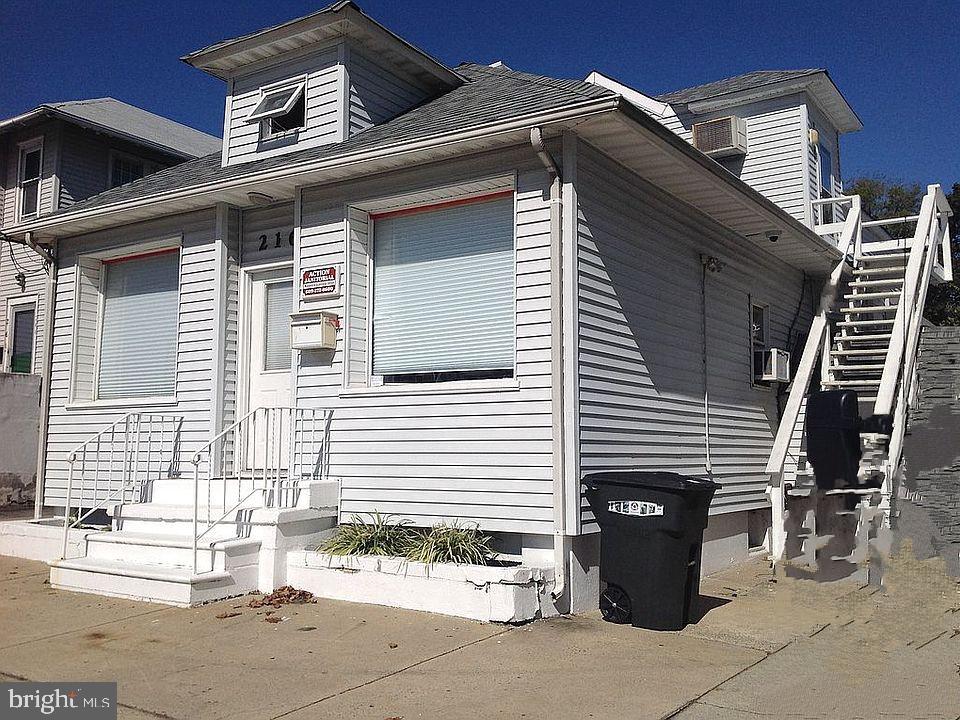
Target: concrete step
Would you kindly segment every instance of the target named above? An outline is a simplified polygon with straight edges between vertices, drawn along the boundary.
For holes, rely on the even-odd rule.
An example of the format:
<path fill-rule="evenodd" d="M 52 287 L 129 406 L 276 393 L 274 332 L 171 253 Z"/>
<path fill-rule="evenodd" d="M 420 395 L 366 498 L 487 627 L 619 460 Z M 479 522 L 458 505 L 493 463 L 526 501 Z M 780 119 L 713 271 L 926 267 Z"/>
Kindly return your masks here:
<path fill-rule="evenodd" d="M 118 531 L 98 533 L 87 537 L 87 559 L 124 562 L 134 566 L 142 565 L 187 568 L 193 568 L 193 546 L 191 535 L 182 537 Z M 260 546 L 260 540 L 241 538 L 213 541 L 204 536 L 198 548 L 198 568 L 205 570 L 230 571 L 236 568 L 257 563 Z"/>
<path fill-rule="evenodd" d="M 54 561 L 51 565 L 50 583 L 53 587 L 65 590 L 154 602 L 185 607 L 246 594 L 257 588 L 257 564 L 231 572 L 220 571 L 193 573 L 191 568 L 173 568 L 151 565 L 135 565 L 122 561 L 87 558 Z"/>

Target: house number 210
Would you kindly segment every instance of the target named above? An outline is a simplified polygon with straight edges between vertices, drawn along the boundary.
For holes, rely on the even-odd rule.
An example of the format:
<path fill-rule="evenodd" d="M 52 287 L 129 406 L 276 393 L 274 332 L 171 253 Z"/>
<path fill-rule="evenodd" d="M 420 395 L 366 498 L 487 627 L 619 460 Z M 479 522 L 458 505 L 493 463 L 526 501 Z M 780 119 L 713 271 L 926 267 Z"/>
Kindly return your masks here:
<path fill-rule="evenodd" d="M 270 237 L 265 233 L 259 236 L 259 244 L 258 251 L 266 251 L 270 245 Z M 283 231 L 277 231 L 275 234 L 275 241 L 274 248 L 278 248 L 282 247 L 283 241 Z M 292 247 L 294 246 L 294 232 L 291 228 L 287 237 L 288 244 Z"/>

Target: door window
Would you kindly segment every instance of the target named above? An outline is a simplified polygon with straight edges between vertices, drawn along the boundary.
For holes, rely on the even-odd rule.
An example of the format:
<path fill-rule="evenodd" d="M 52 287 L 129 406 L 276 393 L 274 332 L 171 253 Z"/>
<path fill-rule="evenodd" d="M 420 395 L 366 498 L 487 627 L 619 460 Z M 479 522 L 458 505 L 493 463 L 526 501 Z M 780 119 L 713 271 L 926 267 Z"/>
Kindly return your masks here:
<path fill-rule="evenodd" d="M 264 331 L 264 371 L 290 370 L 291 365 L 290 318 L 293 302 L 293 281 L 268 282 L 265 287 L 264 317 L 263 321 Z"/>

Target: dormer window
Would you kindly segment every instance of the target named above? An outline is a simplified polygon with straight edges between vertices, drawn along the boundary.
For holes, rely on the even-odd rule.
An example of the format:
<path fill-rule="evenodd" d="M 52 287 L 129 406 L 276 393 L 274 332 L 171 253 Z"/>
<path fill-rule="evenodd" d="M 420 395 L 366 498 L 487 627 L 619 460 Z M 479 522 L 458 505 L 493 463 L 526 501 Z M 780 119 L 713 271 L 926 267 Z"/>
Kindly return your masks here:
<path fill-rule="evenodd" d="M 263 89 L 261 98 L 250 114 L 246 119 L 246 123 L 261 122 L 261 134 L 263 138 L 269 138 L 305 127 L 305 110 L 304 87 L 305 83 L 302 81 L 295 84 L 289 84 L 269 89 Z"/>

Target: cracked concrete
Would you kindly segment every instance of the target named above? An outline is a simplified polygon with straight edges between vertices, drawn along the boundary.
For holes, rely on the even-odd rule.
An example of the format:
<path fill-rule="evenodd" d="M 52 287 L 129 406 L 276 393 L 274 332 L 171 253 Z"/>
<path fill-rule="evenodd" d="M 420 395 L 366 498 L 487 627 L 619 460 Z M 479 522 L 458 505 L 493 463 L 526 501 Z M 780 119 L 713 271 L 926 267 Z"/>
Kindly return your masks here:
<path fill-rule="evenodd" d="M 281 623 L 265 623 L 267 608 L 251 609 L 244 598 L 186 610 L 55 591 L 46 584 L 46 568 L 42 564 L 0 557 L 0 675 L 6 679 L 119 681 L 120 718 L 183 720 L 214 718 L 445 718 L 594 718 L 616 717 L 697 720 L 708 718 L 957 718 L 960 713 L 960 612 L 956 587 L 931 560 L 894 563 L 885 590 L 844 584 L 822 585 L 772 576 L 765 563 L 758 560 L 703 580 L 705 614 L 685 631 L 660 633 L 604 623 L 596 616 L 558 618 L 517 627 L 484 624 L 427 614 L 329 601 L 277 609 Z"/>

